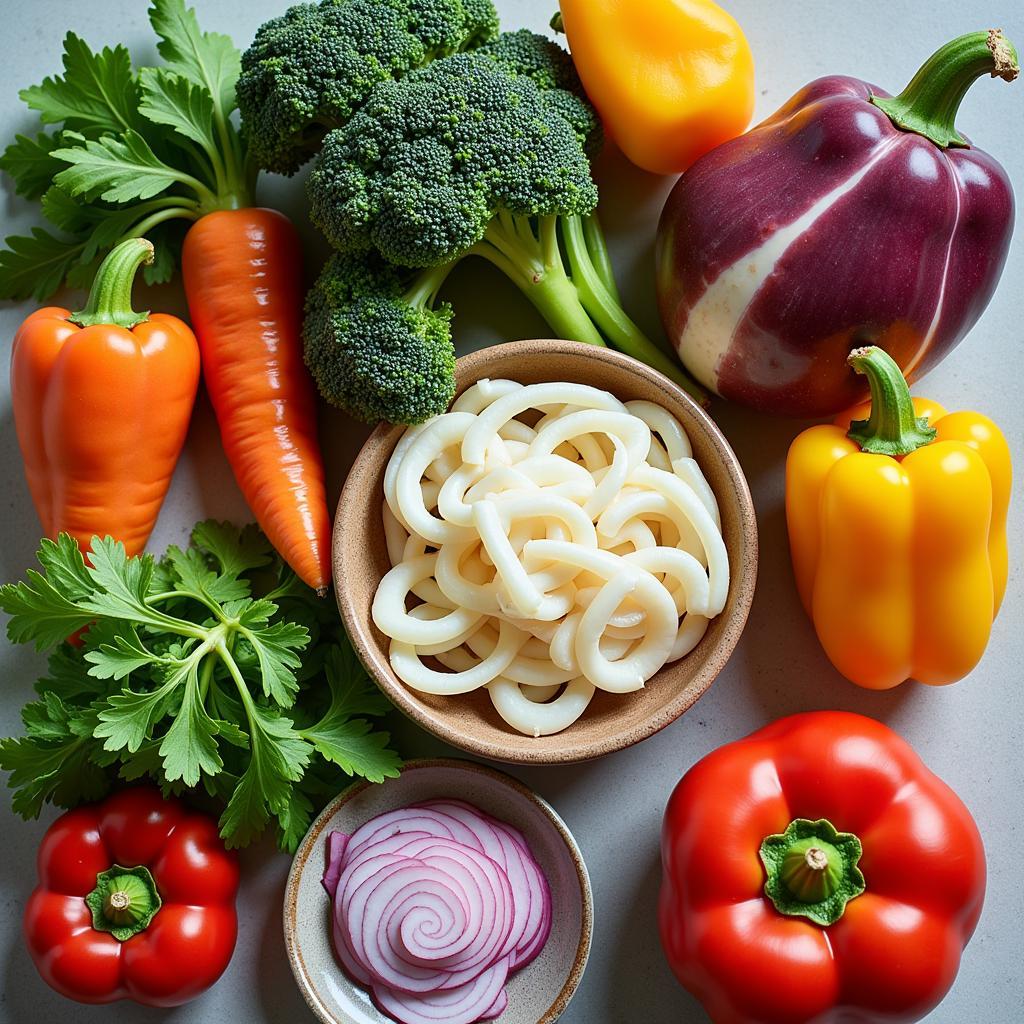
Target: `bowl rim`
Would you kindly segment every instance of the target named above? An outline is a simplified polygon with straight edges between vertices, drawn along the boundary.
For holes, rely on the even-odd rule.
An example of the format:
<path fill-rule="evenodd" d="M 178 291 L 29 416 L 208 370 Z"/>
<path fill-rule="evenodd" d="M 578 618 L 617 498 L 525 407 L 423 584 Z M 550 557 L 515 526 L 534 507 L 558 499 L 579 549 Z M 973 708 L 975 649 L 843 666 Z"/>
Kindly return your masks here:
<path fill-rule="evenodd" d="M 470 736 L 424 708 L 409 687 L 391 678 L 387 657 L 363 623 L 347 588 L 336 584 L 337 578 L 348 576 L 349 548 L 343 541 L 349 511 L 362 507 L 352 496 L 360 481 L 363 460 L 409 428 L 381 422 L 371 433 L 358 452 L 343 486 L 335 515 L 332 542 L 332 574 L 336 601 L 347 633 L 362 664 L 393 705 L 425 731 L 466 753 L 503 763 L 533 765 L 583 763 L 645 741 L 681 717 L 708 690 L 733 654 L 748 617 L 756 587 L 758 556 L 758 534 L 756 513 L 746 476 L 733 449 L 721 429 L 695 399 L 659 371 L 613 349 L 562 339 L 523 339 L 482 348 L 457 358 L 456 377 L 476 375 L 482 365 L 539 345 L 556 354 L 606 362 L 661 390 L 667 399 L 687 406 L 709 437 L 722 462 L 735 496 L 743 558 L 740 565 L 733 567 L 733 586 L 739 586 L 739 600 L 729 620 L 736 627 L 726 632 L 687 687 L 633 731 L 622 730 L 582 747 L 537 752 L 513 742 L 519 736 L 510 732 L 507 743 Z"/>
<path fill-rule="evenodd" d="M 439 757 L 414 759 L 402 763 L 400 774 L 417 770 L 442 768 L 473 772 L 485 776 L 514 791 L 537 806 L 555 829 L 569 853 L 577 874 L 581 899 L 581 930 L 572 967 L 564 984 L 553 1002 L 538 1020 L 536 1024 L 553 1024 L 565 1010 L 581 983 L 592 946 L 594 909 L 592 886 L 582 852 L 570 829 L 551 804 L 528 786 L 502 770 L 464 758 Z M 298 881 L 308 865 L 309 858 L 332 817 L 347 803 L 370 788 L 387 784 L 360 780 L 349 785 L 326 805 L 310 826 L 298 847 L 290 865 L 283 900 L 283 927 L 287 958 L 298 988 L 307 1004 L 322 1024 L 351 1024 L 327 1013 L 306 968 L 297 936 Z"/>

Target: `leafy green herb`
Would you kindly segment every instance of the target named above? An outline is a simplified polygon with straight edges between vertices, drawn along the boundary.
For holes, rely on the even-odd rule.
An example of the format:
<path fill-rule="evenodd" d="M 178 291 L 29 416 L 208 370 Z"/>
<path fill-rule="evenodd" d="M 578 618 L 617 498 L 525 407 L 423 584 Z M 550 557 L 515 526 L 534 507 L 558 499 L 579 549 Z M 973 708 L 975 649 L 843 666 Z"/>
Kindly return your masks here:
<path fill-rule="evenodd" d="M 29 570 L 23 582 L 0 587 L 0 608 L 9 615 L 9 639 L 52 650 L 47 675 L 36 686 L 39 698 L 23 708 L 24 737 L 0 740 L 0 767 L 9 772 L 16 812 L 36 817 L 45 801 L 67 806 L 100 796 L 116 776 L 129 780 L 151 775 L 169 792 L 200 785 L 225 804 L 220 831 L 231 847 L 245 845 L 273 821 L 282 847 L 294 850 L 316 807 L 351 775 L 379 782 L 396 775 L 400 760 L 370 720 L 386 713 L 389 707 L 358 662 L 332 611 L 293 575 L 258 530 L 209 521 L 196 525 L 188 548 L 171 547 L 159 562 L 148 555 L 129 558 L 113 539 L 93 538 L 89 565 L 69 535 L 42 541 L 38 557 L 42 571 Z M 81 648 L 65 643 L 65 638 L 83 628 Z"/>
<path fill-rule="evenodd" d="M 165 231 L 168 224 L 189 224 L 211 210 L 251 205 L 253 179 L 233 116 L 240 57 L 228 36 L 200 31 L 194 12 L 181 0 L 155 0 L 149 13 L 163 67 L 135 69 L 125 46 L 94 51 L 72 31 L 64 40 L 64 72 L 19 93 L 24 102 L 39 114 L 41 130 L 54 125 L 55 131 L 17 136 L 0 157 L 0 168 L 13 178 L 16 192 L 30 199 L 43 198 L 43 213 L 58 233 L 34 227 L 30 236 L 10 236 L 0 252 L 0 298 L 44 300 L 65 283 L 78 287 L 89 282 L 98 260 L 123 238 L 146 235 L 157 238 L 157 262 L 144 273 L 149 284 L 171 279 L 180 251 L 180 233 Z"/>

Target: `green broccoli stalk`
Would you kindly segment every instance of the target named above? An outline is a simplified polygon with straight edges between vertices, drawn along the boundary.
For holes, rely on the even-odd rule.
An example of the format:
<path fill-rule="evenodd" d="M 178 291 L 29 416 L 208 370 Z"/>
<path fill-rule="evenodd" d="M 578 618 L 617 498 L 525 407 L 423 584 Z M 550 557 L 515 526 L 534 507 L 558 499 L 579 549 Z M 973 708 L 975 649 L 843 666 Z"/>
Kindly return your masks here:
<path fill-rule="evenodd" d="M 325 133 L 349 120 L 376 83 L 402 76 L 436 58 L 478 46 L 498 35 L 498 18 L 492 0 L 323 0 L 296 5 L 260 27 L 251 46 L 243 55 L 237 94 L 243 127 L 254 161 L 264 169 L 291 175 L 317 152 Z"/>
<path fill-rule="evenodd" d="M 475 51 L 442 58 L 397 80 L 378 83 L 358 112 L 343 126 L 328 133 L 308 183 L 312 219 L 341 253 L 378 252 L 393 263 L 417 267 L 447 267 L 467 256 L 482 256 L 509 277 L 542 315 L 557 336 L 603 346 L 607 342 L 664 373 L 701 400 L 705 397 L 674 359 L 648 339 L 623 310 L 611 272 L 603 235 L 593 215 L 599 195 L 591 174 L 590 155 L 600 134 L 596 113 L 585 99 L 568 55 L 551 42 L 526 30 L 504 35 Z"/>
<path fill-rule="evenodd" d="M 435 305 L 437 293 L 453 265 L 441 265 L 416 273 L 390 265 L 378 257 L 335 255 L 329 260 L 307 298 L 304 335 L 305 359 L 323 397 L 360 420 L 415 424 L 445 410 L 455 394 L 455 356 L 450 327 L 452 308 L 447 304 Z"/>
<path fill-rule="evenodd" d="M 530 220 L 502 212 L 489 225 L 482 240 L 465 253 L 484 257 L 511 279 L 559 337 L 604 346 L 608 341 L 619 350 L 658 370 L 703 403 L 707 396 L 672 357 L 648 338 L 623 309 L 608 258 L 607 247 L 597 216 L 551 216 L 540 219 L 536 234 Z M 562 248 L 568 256 L 569 270 L 563 265 Z"/>

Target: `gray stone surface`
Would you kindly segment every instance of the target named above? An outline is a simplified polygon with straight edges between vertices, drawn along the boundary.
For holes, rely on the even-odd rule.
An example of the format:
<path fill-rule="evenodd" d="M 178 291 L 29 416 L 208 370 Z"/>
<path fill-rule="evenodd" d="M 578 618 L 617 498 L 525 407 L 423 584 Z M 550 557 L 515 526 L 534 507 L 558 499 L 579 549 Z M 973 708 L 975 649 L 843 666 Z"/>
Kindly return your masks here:
<path fill-rule="evenodd" d="M 1012 572 L 1007 598 L 982 665 L 961 684 L 939 691 L 911 683 L 883 695 L 862 691 L 841 679 L 827 663 L 797 602 L 785 540 L 782 469 L 785 451 L 799 424 L 764 419 L 721 405 L 714 413 L 741 457 L 758 507 L 762 555 L 757 596 L 743 641 L 714 687 L 680 722 L 635 748 L 580 767 L 515 771 L 552 802 L 574 830 L 589 864 L 596 900 L 595 946 L 584 983 L 563 1020 L 568 1024 L 698 1024 L 707 1020 L 699 1005 L 675 984 L 662 958 L 654 923 L 658 875 L 658 836 L 663 805 L 680 774 L 703 754 L 786 713 L 819 708 L 849 708 L 882 719 L 905 736 L 971 807 L 986 841 L 990 873 L 986 908 L 950 996 L 927 1020 L 932 1024 L 1016 1024 L 1024 1018 L 1024 983 L 1020 947 L 1024 892 L 1020 878 L 1024 781 L 1021 746 L 1024 587 L 1020 570 L 1022 510 L 1019 488 L 1011 514 Z M 228 972 L 214 989 L 187 1007 L 162 1013 L 124 1003 L 108 1009 L 79 1007 L 56 996 L 39 980 L 23 947 L 18 920 L 34 876 L 34 852 L 47 820 L 26 824 L 12 814 L 6 797 L 0 799 L 0 1021 L 21 1024 L 36 1020 L 255 1024 L 311 1021 L 286 965 L 281 929 L 281 895 L 289 861 L 266 843 L 245 852 L 238 947 Z M 956 0 L 865 0 L 861 3 L 734 0 L 729 5 L 748 32 L 758 63 L 758 116 L 767 115 L 809 79 L 830 72 L 852 73 L 895 90 L 935 46 L 960 32 L 999 24 L 1024 44 L 1024 20 L 1019 0 L 966 5 Z M 143 0 L 33 0 L 32 4 L 0 0 L 0 140 L 32 127 L 33 120 L 17 99 L 17 90 L 59 69 L 62 31 L 72 27 L 95 45 L 125 41 L 140 59 L 154 55 Z M 1024 317 L 1024 243 L 1017 237 L 997 296 L 968 340 L 926 379 L 920 390 L 950 407 L 983 409 L 1002 425 L 1022 462 L 1022 321 Z M 670 182 L 640 174 L 613 152 L 604 154 L 598 168 L 612 253 L 630 311 L 650 330 L 657 330 L 651 268 L 654 225 Z M 218 445 L 209 405 L 202 401 L 151 547 L 184 541 L 191 522 L 210 515 L 240 519 L 246 514 Z M 544 328 L 511 288 L 482 266 L 460 268 L 449 289 L 459 311 L 456 331 L 461 352 L 507 338 L 537 336 Z M 16 579 L 30 563 L 40 532 L 21 473 L 5 373 L 0 398 L 0 580 Z M 981 81 L 964 102 L 959 126 L 1006 165 L 1018 187 L 1024 187 L 1023 84 Z M 2 642 L 0 732 L 18 732 L 18 712 L 43 664 L 38 655 Z M 244 46 L 260 22 L 285 7 L 285 0 L 197 0 L 204 27 L 229 32 Z M 322 433 L 335 495 L 364 433 L 340 416 L 327 414 Z M 294 215 L 308 241 L 308 267 L 317 268 L 323 250 L 305 219 L 300 182 L 277 179 L 264 183 L 261 199 Z M 506 25 L 544 29 L 555 0 L 498 0 Z M 14 196 L 4 180 L 0 205 L 4 234 L 28 228 L 37 211 Z M 440 752 L 442 747 L 404 723 L 397 728 L 409 754 Z M 181 311 L 182 298 L 176 284 L 145 296 L 146 307 Z M 0 334 L 6 346 L 30 304 L 0 308 Z M 489 311 L 507 306 L 507 322 L 499 326 Z"/>

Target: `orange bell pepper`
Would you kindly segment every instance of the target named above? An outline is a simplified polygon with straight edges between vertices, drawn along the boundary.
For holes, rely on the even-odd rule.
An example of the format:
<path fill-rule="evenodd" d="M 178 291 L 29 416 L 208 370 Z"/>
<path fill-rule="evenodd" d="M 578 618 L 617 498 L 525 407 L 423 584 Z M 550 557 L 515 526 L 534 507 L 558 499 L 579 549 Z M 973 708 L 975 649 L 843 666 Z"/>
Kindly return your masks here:
<path fill-rule="evenodd" d="M 934 402 L 912 398 L 898 365 L 879 347 L 851 352 L 849 364 L 869 378 L 871 403 L 801 433 L 791 445 L 786 464 L 786 512 L 792 559 L 800 597 L 828 657 L 842 674 L 862 687 L 886 690 L 912 677 L 934 686 L 954 682 L 969 673 L 982 657 L 1007 584 L 1006 522 L 1012 471 L 1008 445 L 998 426 L 978 412 L 948 413 Z"/>
<path fill-rule="evenodd" d="M 153 246 L 146 239 L 131 238 L 114 248 L 99 267 L 85 310 L 75 313 L 56 307 L 41 308 L 24 320 L 13 342 L 11 385 L 16 430 L 31 494 L 46 535 L 53 538 L 65 530 L 87 551 L 93 535 L 110 536 L 124 543 L 129 556 L 142 551 L 154 526 L 184 442 L 198 385 L 200 365 L 197 341 L 188 326 L 175 316 L 134 312 L 131 307 L 132 284 L 139 265 L 152 260 Z"/>
<path fill-rule="evenodd" d="M 561 20 L 582 84 L 609 132 L 626 156 L 637 166 L 657 174 L 681 173 L 703 154 L 745 131 L 754 107 L 754 71 L 751 50 L 737 22 L 716 3 L 702 0 L 560 0 Z"/>

